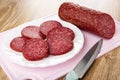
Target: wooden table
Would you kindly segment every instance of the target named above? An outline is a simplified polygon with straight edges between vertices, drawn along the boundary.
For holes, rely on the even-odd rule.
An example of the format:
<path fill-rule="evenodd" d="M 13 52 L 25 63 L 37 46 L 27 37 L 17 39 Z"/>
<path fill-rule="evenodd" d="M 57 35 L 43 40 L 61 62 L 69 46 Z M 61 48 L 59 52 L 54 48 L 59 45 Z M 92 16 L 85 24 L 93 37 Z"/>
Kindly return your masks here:
<path fill-rule="evenodd" d="M 112 15 L 116 20 L 120 21 L 120 0 L 61 0 L 61 1 L 59 0 L 39 0 L 0 0 L 0 32 L 10 29 L 19 25 L 25 22 L 36 19 L 55 13 L 57 13 L 58 8 L 62 1 L 74 1 L 72 2 L 78 3 L 82 5 L 84 5 L 91 8 L 103 11 L 108 13 Z M 84 80 L 120 80 L 120 46 L 115 49 L 109 52 L 96 60 L 92 66 L 83 79 Z M 9 79 L 2 68 L 0 68 L 0 80 L 9 80 Z"/>

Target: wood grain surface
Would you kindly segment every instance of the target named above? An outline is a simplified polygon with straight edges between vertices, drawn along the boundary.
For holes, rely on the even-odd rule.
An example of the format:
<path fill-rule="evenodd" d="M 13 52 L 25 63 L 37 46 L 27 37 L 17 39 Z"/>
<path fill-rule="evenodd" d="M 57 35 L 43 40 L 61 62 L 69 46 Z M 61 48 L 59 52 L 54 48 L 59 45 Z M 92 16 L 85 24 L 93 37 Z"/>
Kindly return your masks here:
<path fill-rule="evenodd" d="M 48 15 L 57 13 L 59 5 L 64 1 L 72 1 L 76 3 L 79 3 L 80 5 L 84 5 L 91 8 L 98 10 L 103 11 L 110 14 L 113 18 L 119 21 L 120 21 L 120 0 L 60 0 L 62 1 L 58 0 L 0 0 L 0 32 L 2 32 L 15 27 L 25 22 L 40 18 Z M 92 66 L 86 74 L 83 79 L 84 80 L 120 80 L 120 46 L 118 46 L 118 47 L 111 51 L 101 57 L 97 59 L 96 60 Z M 2 68 L 0 68 L 0 80 L 9 80 L 9 79 L 6 74 Z"/>

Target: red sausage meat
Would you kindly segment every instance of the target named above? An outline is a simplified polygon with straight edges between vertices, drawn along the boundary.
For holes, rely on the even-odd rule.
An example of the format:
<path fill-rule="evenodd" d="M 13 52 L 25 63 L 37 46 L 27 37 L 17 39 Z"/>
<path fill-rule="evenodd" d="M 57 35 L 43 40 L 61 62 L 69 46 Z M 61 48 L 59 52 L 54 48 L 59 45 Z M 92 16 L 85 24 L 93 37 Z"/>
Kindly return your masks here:
<path fill-rule="evenodd" d="M 69 2 L 64 2 L 59 8 L 58 14 L 61 19 L 69 22 L 77 26 L 78 28 L 86 30 L 96 34 L 104 38 L 108 39 L 112 38 L 115 32 L 115 23 L 113 19 L 109 14 L 101 12 L 94 10 L 81 6 L 80 5 Z"/>

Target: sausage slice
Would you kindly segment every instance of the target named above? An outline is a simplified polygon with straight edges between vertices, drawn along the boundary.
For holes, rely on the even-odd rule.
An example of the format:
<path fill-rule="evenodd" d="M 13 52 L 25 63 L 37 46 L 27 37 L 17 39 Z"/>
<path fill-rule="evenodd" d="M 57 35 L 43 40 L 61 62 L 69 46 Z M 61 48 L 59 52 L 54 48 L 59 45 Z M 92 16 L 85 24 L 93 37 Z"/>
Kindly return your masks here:
<path fill-rule="evenodd" d="M 55 20 L 50 20 L 43 22 L 40 26 L 40 31 L 44 36 L 45 38 L 46 36 L 50 30 L 52 30 L 54 28 L 59 27 L 57 28 L 62 27 L 62 24 Z"/>
<path fill-rule="evenodd" d="M 51 39 L 52 40 L 58 38 L 62 38 L 67 39 L 72 41 L 74 39 L 75 35 L 73 31 L 69 28 L 65 27 L 61 27 L 59 28 L 55 28 L 50 31 L 47 36 L 47 39 Z"/>
<path fill-rule="evenodd" d="M 22 48 L 25 43 L 26 39 L 22 37 L 15 37 L 10 43 L 11 50 L 12 49 L 16 51 L 21 52 L 22 52 L 23 48 Z"/>
<path fill-rule="evenodd" d="M 45 40 L 38 38 L 33 38 L 31 39 L 30 39 L 27 41 L 23 47 L 23 55 L 27 60 L 31 61 L 35 61 L 40 60 L 46 57 L 47 55 L 48 57 L 48 44 Z"/>
<path fill-rule="evenodd" d="M 40 28 L 36 26 L 29 26 L 25 27 L 21 32 L 21 34 L 23 37 L 30 38 L 42 38 L 40 35 Z"/>
<path fill-rule="evenodd" d="M 60 27 L 62 28 L 55 28 L 50 31 L 47 36 L 47 41 L 49 45 L 49 48 L 50 54 L 55 55 L 59 55 L 64 54 L 70 51 L 71 49 L 72 51 L 73 45 L 74 34 L 73 31 L 68 28 L 64 27 Z"/>

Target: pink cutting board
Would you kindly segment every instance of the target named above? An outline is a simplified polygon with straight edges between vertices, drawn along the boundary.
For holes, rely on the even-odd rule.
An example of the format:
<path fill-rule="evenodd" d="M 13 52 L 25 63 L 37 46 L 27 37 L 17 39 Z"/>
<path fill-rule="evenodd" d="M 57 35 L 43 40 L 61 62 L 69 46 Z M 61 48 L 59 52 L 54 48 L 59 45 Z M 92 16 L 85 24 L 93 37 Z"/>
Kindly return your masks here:
<path fill-rule="evenodd" d="M 82 58 L 90 48 L 91 47 L 99 40 L 102 38 L 100 37 L 99 37 L 93 34 L 83 31 L 82 31 L 84 35 L 85 42 L 83 47 L 81 51 L 75 56 L 67 61 L 63 63 L 62 63 L 52 66 L 40 68 L 39 67 L 35 68 L 22 66 L 14 63 L 10 61 L 10 60 L 6 58 L 2 50 L 0 50 L 0 64 L 1 66 L 4 70 L 10 79 L 11 80 L 22 80 L 26 79 L 39 80 L 54 80 L 64 75 L 74 68 L 77 64 Z M 104 39 L 103 42 L 102 48 L 100 53 L 98 57 L 119 46 L 120 46 L 120 36 L 119 38 L 120 30 L 120 23 L 116 21 L 116 32 L 113 38 L 109 40 Z M 0 33 L 0 39 L 4 38 L 4 35 L 9 33 L 12 30 L 10 30 Z M 56 15 L 52 15 L 54 16 L 50 16 L 48 17 L 52 17 L 56 18 Z"/>

